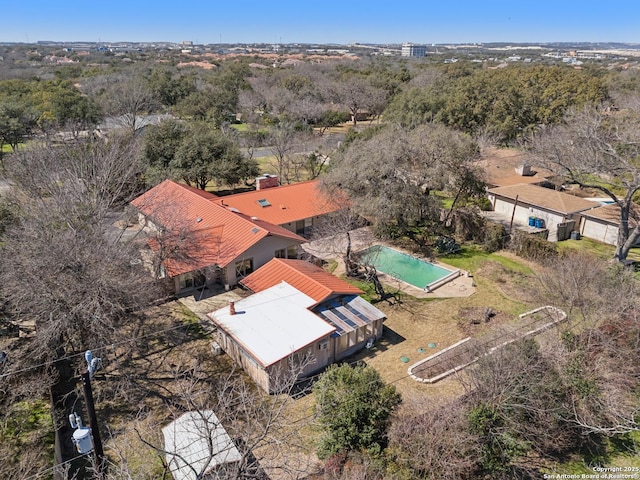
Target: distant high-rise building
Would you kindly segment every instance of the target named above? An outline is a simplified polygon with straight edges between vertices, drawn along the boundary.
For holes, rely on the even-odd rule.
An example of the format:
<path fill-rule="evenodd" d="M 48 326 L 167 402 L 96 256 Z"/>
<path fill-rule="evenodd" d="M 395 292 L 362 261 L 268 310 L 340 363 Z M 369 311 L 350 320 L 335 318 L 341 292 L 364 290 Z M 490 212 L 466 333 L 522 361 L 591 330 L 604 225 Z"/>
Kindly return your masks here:
<path fill-rule="evenodd" d="M 422 57 L 426 56 L 426 45 L 418 45 L 411 43 L 405 43 L 402 45 L 401 56 L 406 57 Z"/>

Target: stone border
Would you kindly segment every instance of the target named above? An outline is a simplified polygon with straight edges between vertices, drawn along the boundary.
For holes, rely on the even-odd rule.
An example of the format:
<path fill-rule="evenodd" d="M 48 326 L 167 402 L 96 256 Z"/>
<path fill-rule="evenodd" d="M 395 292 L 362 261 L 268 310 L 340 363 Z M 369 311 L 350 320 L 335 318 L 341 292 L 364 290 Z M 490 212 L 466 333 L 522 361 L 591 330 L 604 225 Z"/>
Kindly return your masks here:
<path fill-rule="evenodd" d="M 414 370 L 423 364 L 434 359 L 448 351 L 461 346 L 472 340 L 471 337 L 467 337 L 432 355 L 411 365 L 407 371 L 409 376 L 418 382 L 432 384 L 457 372 L 478 361 L 482 357 L 478 356 L 469 362 L 461 364 L 433 377 L 427 378 L 421 378 L 413 374 Z M 532 330 L 530 330 L 515 338 L 506 341 L 491 348 L 485 353 L 481 356 L 485 356 L 492 354 L 496 351 L 518 340 L 539 334 L 551 328 L 567 319 L 567 315 L 563 310 L 550 305 L 546 305 L 520 314 L 519 318 L 523 318 L 543 310 L 550 310 L 556 314 L 556 319 Z"/>

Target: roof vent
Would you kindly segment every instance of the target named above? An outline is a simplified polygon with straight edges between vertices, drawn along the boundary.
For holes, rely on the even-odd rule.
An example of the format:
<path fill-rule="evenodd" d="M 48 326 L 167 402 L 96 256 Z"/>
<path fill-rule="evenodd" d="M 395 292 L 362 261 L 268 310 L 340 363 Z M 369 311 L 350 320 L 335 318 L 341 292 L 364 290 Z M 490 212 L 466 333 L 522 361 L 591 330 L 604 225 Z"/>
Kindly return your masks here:
<path fill-rule="evenodd" d="M 253 216 L 252 215 L 251 220 L 256 221 L 260 220 L 259 219 L 257 216 Z"/>
<path fill-rule="evenodd" d="M 201 217 L 197 217 L 199 218 L 196 218 L 196 222 L 199 223 L 203 220 Z"/>
<path fill-rule="evenodd" d="M 235 213 L 241 213 L 238 209 L 234 207 L 230 207 L 229 210 Z"/>

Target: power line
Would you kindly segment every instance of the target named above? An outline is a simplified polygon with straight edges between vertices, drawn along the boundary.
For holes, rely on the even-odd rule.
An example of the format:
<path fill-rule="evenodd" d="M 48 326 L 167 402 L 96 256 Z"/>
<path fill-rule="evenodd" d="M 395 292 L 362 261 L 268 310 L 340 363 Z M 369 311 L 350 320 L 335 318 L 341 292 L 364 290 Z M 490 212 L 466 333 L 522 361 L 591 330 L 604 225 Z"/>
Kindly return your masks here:
<path fill-rule="evenodd" d="M 164 333 L 182 328 L 189 328 L 191 324 L 183 324 L 154 332 L 122 341 L 96 347 L 90 349 L 93 351 L 100 351 L 108 348 L 112 348 L 137 341 Z M 0 375 L 0 379 L 48 366 L 61 361 L 74 359 L 85 355 L 84 350 L 83 352 L 64 356 L 48 362 L 44 362 L 39 364 L 8 372 Z M 204 332 L 208 334 L 212 332 Z"/>
<path fill-rule="evenodd" d="M 58 468 L 70 463 L 80 458 L 85 457 L 91 454 L 91 452 L 79 455 L 63 462 L 50 467 L 30 476 L 24 478 L 21 480 L 31 480 L 39 477 L 45 474 L 53 471 Z"/>

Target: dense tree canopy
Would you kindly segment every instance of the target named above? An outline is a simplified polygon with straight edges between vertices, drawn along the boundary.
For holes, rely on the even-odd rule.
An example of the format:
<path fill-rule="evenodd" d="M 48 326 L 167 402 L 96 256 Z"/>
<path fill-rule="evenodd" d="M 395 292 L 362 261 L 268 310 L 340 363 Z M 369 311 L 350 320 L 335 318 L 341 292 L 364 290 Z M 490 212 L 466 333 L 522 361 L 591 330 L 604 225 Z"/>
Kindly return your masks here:
<path fill-rule="evenodd" d="M 477 146 L 469 137 L 441 125 L 433 124 L 409 130 L 398 127 L 388 127 L 370 136 L 366 135 L 350 143 L 340 155 L 336 155 L 324 180 L 328 188 L 341 188 L 354 203 L 354 207 L 361 215 L 382 226 L 393 225 L 401 229 L 428 220 L 434 221 L 439 218 L 440 199 L 430 193 L 435 190 L 447 190 L 454 191 L 481 184 L 477 179 L 478 175 L 472 163 L 477 154 Z"/>
<path fill-rule="evenodd" d="M 243 155 L 235 141 L 235 137 L 204 123 L 191 123 L 175 120 L 167 120 L 149 129 L 145 136 L 143 154 L 147 163 L 146 174 L 148 183 L 156 183 L 168 178 L 180 179 L 195 187 L 203 189 L 211 182 L 221 185 L 230 186 L 258 175 L 259 171 L 256 161 Z"/>
<path fill-rule="evenodd" d="M 170 164 L 171 169 L 186 182 L 201 189 L 205 189 L 208 183 L 213 181 L 220 185 L 233 185 L 248 178 L 255 177 L 259 172 L 256 162 L 244 157 L 235 143 L 221 131 L 202 125 L 194 125 L 176 150 L 175 155 Z"/>
<path fill-rule="evenodd" d="M 62 130 L 70 131 L 75 135 L 81 130 L 91 129 L 101 119 L 101 111 L 95 100 L 88 96 L 81 93 L 70 81 L 57 79 L 46 81 L 21 81 L 15 80 L 0 82 L 0 142 L 8 144 L 14 148 L 36 130 L 47 133 Z"/>
<path fill-rule="evenodd" d="M 330 366 L 320 378 L 314 387 L 317 411 L 320 423 L 324 431 L 318 452 L 319 457 L 324 459 L 340 453 L 362 450 L 375 454 L 380 452 L 387 444 L 387 431 L 391 416 L 401 401 L 400 395 L 392 385 L 385 385 L 377 371 L 367 366 L 352 367 L 347 364 Z"/>
<path fill-rule="evenodd" d="M 457 78 L 437 77 L 425 86 L 412 87 L 396 96 L 385 113 L 385 118 L 410 126 L 435 120 L 469 133 L 477 133 L 485 129 L 494 133 L 501 142 L 511 141 L 522 135 L 530 127 L 541 124 L 553 124 L 559 122 L 570 106 L 605 100 L 608 96 L 605 79 L 590 70 L 577 71 L 561 67 L 539 66 L 510 66 L 505 68 L 493 70 L 477 70 Z"/>

